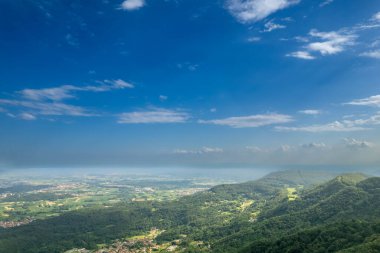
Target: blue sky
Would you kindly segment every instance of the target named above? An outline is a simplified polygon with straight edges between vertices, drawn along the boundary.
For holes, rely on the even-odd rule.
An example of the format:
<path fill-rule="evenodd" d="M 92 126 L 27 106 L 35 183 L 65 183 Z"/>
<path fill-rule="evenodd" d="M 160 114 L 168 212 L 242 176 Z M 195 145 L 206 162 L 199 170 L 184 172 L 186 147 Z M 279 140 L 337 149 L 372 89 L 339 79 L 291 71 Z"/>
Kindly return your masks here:
<path fill-rule="evenodd" d="M 64 1 L 52 0 L 3 0 L 0 4 L 0 168 L 49 167 L 224 167 L 339 166 L 379 166 L 380 160 L 380 1 L 306 0 L 125 0 Z"/>

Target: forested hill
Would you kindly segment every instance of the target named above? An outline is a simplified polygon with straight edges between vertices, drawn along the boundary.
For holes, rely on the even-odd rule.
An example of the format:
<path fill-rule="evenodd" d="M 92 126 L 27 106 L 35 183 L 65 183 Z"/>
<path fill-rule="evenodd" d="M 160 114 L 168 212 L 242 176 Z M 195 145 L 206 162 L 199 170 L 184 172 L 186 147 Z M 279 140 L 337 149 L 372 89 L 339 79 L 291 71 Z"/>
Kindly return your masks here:
<path fill-rule="evenodd" d="M 85 248 L 91 250 L 110 244 L 116 239 L 125 240 L 134 236 L 144 235 L 154 227 L 161 231 L 154 239 L 155 245 L 176 245 L 175 252 L 342 252 L 379 252 L 380 220 L 380 178 L 367 176 L 360 174 L 348 174 L 335 177 L 328 173 L 295 171 L 271 173 L 262 179 L 241 184 L 216 186 L 207 191 L 202 192 L 173 201 L 128 203 L 107 208 L 81 210 L 67 213 L 60 216 L 33 222 L 27 225 L 0 231 L 0 252 L 47 252 L 51 253 L 64 251 L 75 248 Z"/>
<path fill-rule="evenodd" d="M 209 190 L 222 198 L 227 197 L 241 196 L 239 195 L 254 196 L 260 194 L 268 196 L 272 196 L 280 190 L 287 186 L 289 187 L 302 186 L 306 188 L 315 185 L 320 184 L 334 178 L 337 174 L 332 172 L 322 171 L 316 172 L 312 171 L 300 170 L 288 170 L 284 171 L 279 171 L 271 173 L 258 180 L 237 184 L 219 185 Z"/>
<path fill-rule="evenodd" d="M 380 178 L 376 177 L 366 179 L 365 175 L 357 174 L 350 174 L 341 176 L 305 192 L 299 199 L 289 202 L 284 201 L 275 205 L 261 215 L 257 223 L 253 226 L 221 240 L 215 248 L 218 252 L 224 252 L 229 247 L 231 252 L 235 251 L 236 245 L 249 244 L 238 251 L 241 252 L 334 252 L 355 249 L 363 250 L 358 252 L 379 252 L 380 246 L 379 242 L 380 234 Z"/>

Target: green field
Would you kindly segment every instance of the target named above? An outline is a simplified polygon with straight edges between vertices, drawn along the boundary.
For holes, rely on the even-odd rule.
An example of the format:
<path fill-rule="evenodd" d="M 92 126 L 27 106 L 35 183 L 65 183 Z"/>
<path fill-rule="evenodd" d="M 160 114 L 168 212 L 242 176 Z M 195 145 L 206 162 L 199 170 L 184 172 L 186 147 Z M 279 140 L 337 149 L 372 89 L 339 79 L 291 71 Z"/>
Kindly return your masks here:
<path fill-rule="evenodd" d="M 32 220 L 41 219 L 58 215 L 64 212 L 72 211 L 92 207 L 109 207 L 122 202 L 163 201 L 167 201 L 208 189 L 216 183 L 201 179 L 193 180 L 171 179 L 165 178 L 145 179 L 144 177 L 131 179 L 128 177 L 121 176 L 116 179 L 114 176 L 110 177 L 105 176 L 97 177 L 93 176 L 79 179 L 77 178 L 57 178 L 45 179 L 23 178 L 22 184 L 11 184 L 11 180 L 9 180 L 10 186 L 2 188 L 4 192 L 0 196 L 0 222 Z"/>

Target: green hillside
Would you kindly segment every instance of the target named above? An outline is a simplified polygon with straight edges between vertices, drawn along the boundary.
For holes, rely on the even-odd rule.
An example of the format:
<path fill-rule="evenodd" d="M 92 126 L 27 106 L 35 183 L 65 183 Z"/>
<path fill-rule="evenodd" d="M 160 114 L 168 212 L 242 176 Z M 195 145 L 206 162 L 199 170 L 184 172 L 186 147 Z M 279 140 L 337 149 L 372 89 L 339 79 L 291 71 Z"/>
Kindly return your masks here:
<path fill-rule="evenodd" d="M 237 245 L 252 244 L 241 251 L 254 252 L 289 252 L 306 252 L 303 243 L 311 247 L 310 252 L 318 249 L 314 247 L 307 241 L 303 241 L 310 237 L 313 244 L 325 239 L 320 238 L 320 230 L 329 235 L 329 240 L 339 240 L 339 238 L 349 238 L 351 224 L 371 224 L 371 226 L 353 226 L 355 233 L 364 233 L 363 228 L 373 226 L 373 230 L 369 229 L 368 233 L 361 237 L 360 243 L 363 243 L 368 236 L 376 235 L 379 231 L 380 207 L 380 178 L 371 178 L 363 180 L 365 176 L 352 174 L 340 176 L 328 182 L 308 191 L 305 191 L 301 198 L 292 202 L 284 202 L 280 203 L 263 213 L 258 222 L 252 227 L 246 229 L 227 238 L 223 238 L 218 244 L 215 250 L 224 251 L 228 246 L 232 252 Z M 339 229 L 335 231 L 334 228 L 341 226 L 344 224 L 348 224 L 343 236 Z M 257 251 L 257 248 L 263 248 L 263 244 L 270 251 Z M 340 249 L 351 246 L 341 242 Z M 328 252 L 327 248 L 320 245 L 317 247 L 322 247 L 322 252 Z M 326 242 L 327 246 L 332 243 Z"/>
<path fill-rule="evenodd" d="M 154 228 L 160 231 L 154 238 L 154 243 L 158 248 L 164 245 L 175 245 L 175 252 L 372 252 L 379 248 L 380 222 L 380 178 L 369 178 L 361 174 L 346 174 L 333 178 L 333 174 L 298 171 L 273 173 L 261 179 L 241 184 L 219 185 L 207 191 L 201 192 L 172 201 L 159 202 L 153 201 L 120 204 L 107 208 L 95 208 L 69 212 L 56 217 L 33 222 L 27 225 L 4 230 L 0 230 L 0 252 L 50 252 L 62 252 L 75 248 L 83 248 L 94 250 L 105 245 L 111 245 L 117 240 L 125 240 L 129 238 L 142 238 Z"/>

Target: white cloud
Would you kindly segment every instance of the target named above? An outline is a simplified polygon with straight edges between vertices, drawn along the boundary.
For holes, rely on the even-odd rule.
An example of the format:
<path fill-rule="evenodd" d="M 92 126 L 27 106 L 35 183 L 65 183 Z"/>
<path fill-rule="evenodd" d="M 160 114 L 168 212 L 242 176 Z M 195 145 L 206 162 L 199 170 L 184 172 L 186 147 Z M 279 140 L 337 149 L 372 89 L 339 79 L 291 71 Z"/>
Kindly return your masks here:
<path fill-rule="evenodd" d="M 380 125 L 380 113 L 373 115 L 368 118 L 360 119 L 349 120 L 345 120 L 343 121 L 346 125 L 351 126 L 355 126 L 372 125 Z"/>
<path fill-rule="evenodd" d="M 200 120 L 199 123 L 220 125 L 229 126 L 235 128 L 240 128 L 257 127 L 276 124 L 287 123 L 293 121 L 292 117 L 288 115 L 273 113 L 269 114 L 261 114 L 248 116 L 236 117 L 232 117 L 223 119 L 209 120 Z"/>
<path fill-rule="evenodd" d="M 6 113 L 7 116 L 12 118 L 16 118 L 17 116 L 12 113 Z"/>
<path fill-rule="evenodd" d="M 303 43 L 309 42 L 309 38 L 307 37 L 299 36 L 295 36 L 293 39 L 296 41 L 301 42 L 305 42 Z"/>
<path fill-rule="evenodd" d="M 377 12 L 373 17 L 372 19 L 375 21 L 379 21 L 380 23 L 380 12 Z"/>
<path fill-rule="evenodd" d="M 302 110 L 298 111 L 299 113 L 307 115 L 317 115 L 322 114 L 322 111 L 321 110 L 311 109 L 305 109 L 307 110 Z"/>
<path fill-rule="evenodd" d="M 345 139 L 341 142 L 331 142 L 329 145 L 319 141 L 297 145 L 284 144 L 279 147 L 269 147 L 265 148 L 259 147 L 246 147 L 245 152 L 239 151 L 238 162 L 245 161 L 252 164 L 259 165 L 285 165 L 325 165 L 356 165 L 360 166 L 367 165 L 378 165 L 380 161 L 379 154 L 379 145 L 371 142 L 355 139 Z"/>
<path fill-rule="evenodd" d="M 327 148 L 327 145 L 324 143 L 323 142 L 319 143 L 315 142 L 311 142 L 313 143 L 303 144 L 301 146 L 302 148 L 307 149 L 323 149 Z"/>
<path fill-rule="evenodd" d="M 247 146 L 246 149 L 247 150 L 251 152 L 256 153 L 263 152 L 263 149 L 259 148 L 261 147 L 253 146 Z"/>
<path fill-rule="evenodd" d="M 159 98 L 160 102 L 161 100 L 162 102 L 167 100 L 168 98 L 168 96 L 162 95 L 160 95 Z"/>
<path fill-rule="evenodd" d="M 123 1 L 120 7 L 123 10 L 131 11 L 133 10 L 137 10 L 141 8 L 145 5 L 145 1 L 143 0 L 126 0 L 124 1 Z"/>
<path fill-rule="evenodd" d="M 28 121 L 32 120 L 36 120 L 36 118 L 33 114 L 27 113 L 22 113 L 18 116 L 22 119 L 25 120 L 30 120 Z"/>
<path fill-rule="evenodd" d="M 193 150 L 182 149 L 178 149 L 174 150 L 174 153 L 177 154 L 198 154 L 198 155 L 214 153 L 222 153 L 225 151 L 221 148 L 215 147 L 202 147 L 201 149 Z"/>
<path fill-rule="evenodd" d="M 210 111 L 211 112 L 213 113 L 217 111 L 217 109 L 215 108 L 211 108 Z"/>
<path fill-rule="evenodd" d="M 82 107 L 70 105 L 58 102 L 46 102 L 32 101 L 16 100 L 0 99 L 0 104 L 17 107 L 21 107 L 25 108 L 32 109 L 34 114 L 44 115 L 48 115 L 63 116 L 63 115 L 70 116 L 96 116 L 96 114 L 91 113 Z"/>
<path fill-rule="evenodd" d="M 118 123 L 125 124 L 160 123 L 182 123 L 187 121 L 190 117 L 189 113 L 178 111 L 168 110 L 166 109 L 157 108 L 147 111 L 140 111 L 125 113 L 119 115 Z"/>
<path fill-rule="evenodd" d="M 202 149 L 200 151 L 203 153 L 222 153 L 223 151 L 223 149 L 222 148 L 212 147 L 202 147 Z"/>
<path fill-rule="evenodd" d="M 75 97 L 71 94 L 71 91 L 76 89 L 76 87 L 74 86 L 69 85 L 66 85 L 62 86 L 53 88 L 37 89 L 25 89 L 18 92 L 23 96 L 23 97 L 27 99 L 39 101 L 40 100 L 50 100 L 57 101 L 71 98 Z"/>
<path fill-rule="evenodd" d="M 334 32 L 336 31 L 328 32 L 319 32 L 316 30 L 310 30 L 310 36 L 320 39 L 320 41 L 310 43 L 305 47 L 311 51 L 316 51 L 323 55 L 329 55 L 336 54 L 340 52 L 344 51 L 346 46 L 353 45 L 357 35 L 349 34 L 344 34 L 340 32 Z"/>
<path fill-rule="evenodd" d="M 376 12 L 371 18 L 365 22 L 361 23 L 359 23 L 351 28 L 353 29 L 351 30 L 356 31 L 361 31 L 366 30 L 379 28 L 380 26 L 380 12 Z"/>
<path fill-rule="evenodd" d="M 295 127 L 290 127 L 278 126 L 274 129 L 278 131 L 293 132 L 309 132 L 313 133 L 324 132 L 350 132 L 355 131 L 370 130 L 370 126 L 380 125 L 380 113 L 378 113 L 366 118 L 337 121 L 331 123 L 314 125 Z"/>
<path fill-rule="evenodd" d="M 356 99 L 352 101 L 343 104 L 350 105 L 367 106 L 369 106 L 380 107 L 380 95 L 375 95 L 366 98 L 360 99 Z"/>
<path fill-rule="evenodd" d="M 97 81 L 101 85 L 93 86 L 83 86 L 65 85 L 57 87 L 40 89 L 25 89 L 18 92 L 25 98 L 31 100 L 40 101 L 49 100 L 56 101 L 60 101 L 66 99 L 75 98 L 73 92 L 78 91 L 102 92 L 119 89 L 131 88 L 135 87 L 133 85 L 120 79 L 115 80 L 111 80 Z"/>
<path fill-rule="evenodd" d="M 292 57 L 309 60 L 312 60 L 316 58 L 312 53 L 319 53 L 323 56 L 337 54 L 343 52 L 349 46 L 354 46 L 357 35 L 350 31 L 342 31 L 320 32 L 314 29 L 309 32 L 308 38 L 301 37 L 297 36 L 296 38 L 303 38 L 302 42 L 306 43 L 301 50 L 287 54 L 286 56 Z"/>
<path fill-rule="evenodd" d="M 356 45 L 360 45 L 364 43 L 355 43 L 363 31 L 380 28 L 380 11 L 371 18 L 362 23 L 358 23 L 350 27 L 346 27 L 335 31 L 325 32 L 321 32 L 313 28 L 309 33 L 307 37 L 303 36 L 296 36 L 295 39 L 300 42 L 304 43 L 299 51 L 287 54 L 287 56 L 290 56 L 302 59 L 314 59 L 316 55 L 312 55 L 318 53 L 323 56 L 334 55 L 345 51 L 350 47 Z M 373 50 L 359 54 L 362 56 L 375 58 L 380 59 L 380 54 L 379 50 Z M 376 45 L 378 43 L 375 41 L 370 46 Z M 331 1 L 325 1 L 325 3 L 329 3 Z"/>
<path fill-rule="evenodd" d="M 196 71 L 198 69 L 199 65 L 197 64 L 193 64 L 189 62 L 185 62 L 183 63 L 179 63 L 177 64 L 177 68 L 182 69 L 186 69 L 190 71 Z"/>
<path fill-rule="evenodd" d="M 309 53 L 310 52 L 304 51 L 295 51 L 297 52 L 293 52 L 286 55 L 286 56 L 291 57 L 302 59 L 308 60 L 312 60 L 316 58 Z"/>
<path fill-rule="evenodd" d="M 296 152 L 309 151 L 324 150 L 330 148 L 325 143 L 321 142 L 310 142 L 312 143 L 302 144 L 297 146 L 293 146 L 285 144 L 282 145 L 276 148 L 268 148 L 264 149 L 260 147 L 256 146 L 247 146 L 245 149 L 252 153 L 257 154 L 276 154 L 279 152 Z"/>
<path fill-rule="evenodd" d="M 99 92 L 103 92 L 120 89 L 133 88 L 133 85 L 120 79 L 112 80 L 97 81 L 98 85 L 79 86 L 69 85 L 64 85 L 57 87 L 38 89 L 26 89 L 18 91 L 17 94 L 23 98 L 19 99 L 0 99 L 0 104 L 5 106 L 25 109 L 26 107 L 29 112 L 27 113 L 23 112 L 17 116 L 14 116 L 27 120 L 32 120 L 37 118 L 36 115 L 65 116 L 98 116 L 98 114 L 93 113 L 82 107 L 68 104 L 61 101 L 64 100 L 75 98 L 75 92 L 80 91 Z"/>
<path fill-rule="evenodd" d="M 361 53 L 360 56 L 367 57 L 371 58 L 380 59 L 380 49 L 376 49 L 378 50 L 374 50 Z"/>
<path fill-rule="evenodd" d="M 372 43 L 371 41 L 370 47 L 372 47 L 372 48 L 380 46 L 380 39 L 375 39 Z"/>
<path fill-rule="evenodd" d="M 65 39 L 68 45 L 75 47 L 78 47 L 79 46 L 79 42 L 78 41 L 73 35 L 69 34 L 68 33 L 65 37 Z"/>
<path fill-rule="evenodd" d="M 292 5 L 298 4 L 301 0 L 226 0 L 226 6 L 229 11 L 238 21 L 243 23 L 254 22 L 261 20 L 274 13 L 278 11 L 286 8 Z"/>
<path fill-rule="evenodd" d="M 193 150 L 179 149 L 177 149 L 172 153 L 177 154 L 196 154 L 197 152 Z"/>
<path fill-rule="evenodd" d="M 287 27 L 284 25 L 275 23 L 271 20 L 272 21 L 268 21 L 264 26 L 266 28 L 262 31 L 265 32 L 270 32 L 274 30 L 281 29 L 283 29 Z"/>
<path fill-rule="evenodd" d="M 342 122 L 336 121 L 331 123 L 325 124 L 315 125 L 296 127 L 289 127 L 279 126 L 275 127 L 275 130 L 279 131 L 288 132 L 308 132 L 312 133 L 325 132 L 345 132 L 360 131 L 369 129 L 360 126 L 357 126 Z"/>
<path fill-rule="evenodd" d="M 130 88 L 134 88 L 134 85 L 121 79 L 117 79 L 115 80 L 104 80 L 104 84 L 105 83 L 111 84 L 108 86 L 104 85 L 102 86 L 105 92 L 106 91 L 113 89 L 119 89 Z"/>
<path fill-rule="evenodd" d="M 246 40 L 249 42 L 257 42 L 261 40 L 261 37 L 251 37 Z"/>
<path fill-rule="evenodd" d="M 196 69 L 200 66 L 197 64 L 192 64 L 188 66 L 188 70 L 193 71 L 198 70 Z"/>
<path fill-rule="evenodd" d="M 346 138 L 342 140 L 345 142 L 346 147 L 351 148 L 370 148 L 374 146 L 374 144 L 370 142 L 366 141 L 357 140 L 353 138 Z"/>
<path fill-rule="evenodd" d="M 287 145 L 281 145 L 277 150 L 277 151 L 282 152 L 288 152 L 292 150 L 293 148 L 291 146 Z"/>
<path fill-rule="evenodd" d="M 334 2 L 334 0 L 325 0 L 321 3 L 320 4 L 320 5 L 318 6 L 323 7 L 330 4 Z"/>

